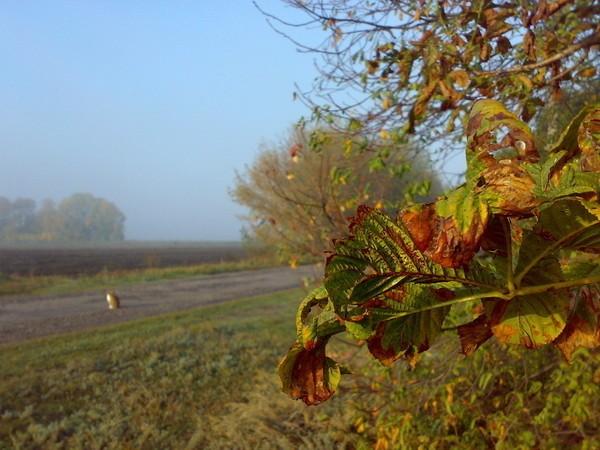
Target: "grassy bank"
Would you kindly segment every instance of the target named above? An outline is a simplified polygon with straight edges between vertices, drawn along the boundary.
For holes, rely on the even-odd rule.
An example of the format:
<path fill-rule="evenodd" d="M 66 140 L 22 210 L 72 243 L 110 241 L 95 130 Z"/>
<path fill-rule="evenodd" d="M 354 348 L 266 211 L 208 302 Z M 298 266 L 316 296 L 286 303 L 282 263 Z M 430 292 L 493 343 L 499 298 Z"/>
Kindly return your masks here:
<path fill-rule="evenodd" d="M 278 392 L 274 366 L 293 338 L 293 314 L 301 292 L 294 290 L 130 323 L 94 331 L 34 341 L 20 345 L 0 347 L 0 448 L 148 448 L 242 448 L 265 441 L 261 448 L 300 448 L 305 443 L 318 445 L 332 442 L 329 435 L 304 436 L 312 426 L 308 422 L 324 412 L 308 411 Z M 254 430 L 250 440 L 232 431 L 244 426 Z M 240 406 L 249 416 L 243 421 L 238 415 Z M 321 419 L 316 418 L 316 426 L 325 429 Z M 333 402 L 326 410 L 330 411 L 336 406 Z"/>
<path fill-rule="evenodd" d="M 351 369 L 355 375 L 343 377 L 340 390 L 329 402 L 309 409 L 280 393 L 274 367 L 294 338 L 294 312 L 302 292 L 295 290 L 182 312 L 91 331 L 0 347 L 0 448 L 45 449 L 72 448 L 83 449 L 331 449 L 462 449 L 485 448 L 510 449 L 551 448 L 598 449 L 600 440 L 600 360 L 598 352 L 578 351 L 572 364 L 568 366 L 552 348 L 535 351 L 488 342 L 470 358 L 458 356 L 458 340 L 445 335 L 413 370 L 400 362 L 390 369 L 365 360 L 365 349 L 335 338 L 330 355 Z"/>
<path fill-rule="evenodd" d="M 197 265 L 113 271 L 105 271 L 92 275 L 84 275 L 76 277 L 58 276 L 4 276 L 0 275 L 0 296 L 5 295 L 37 294 L 44 295 L 75 293 L 106 288 L 106 286 L 118 287 L 151 281 L 179 279 L 211 274 L 256 269 L 276 266 L 276 262 L 271 258 L 253 258 L 238 261 L 201 264 Z"/>

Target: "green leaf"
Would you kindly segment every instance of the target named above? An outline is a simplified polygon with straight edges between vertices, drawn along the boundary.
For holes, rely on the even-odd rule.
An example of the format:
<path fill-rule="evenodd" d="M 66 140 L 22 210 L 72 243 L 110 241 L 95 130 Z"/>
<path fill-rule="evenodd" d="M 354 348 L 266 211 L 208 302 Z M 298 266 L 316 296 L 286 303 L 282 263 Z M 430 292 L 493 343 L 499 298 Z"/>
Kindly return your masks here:
<path fill-rule="evenodd" d="M 598 215 L 600 211 L 599 205 L 595 206 L 597 212 L 594 215 L 594 205 L 575 199 L 564 199 L 555 202 L 541 211 L 538 226 L 538 232 L 553 241 L 556 248 L 567 248 L 587 251 L 600 252 L 600 219 Z"/>
<path fill-rule="evenodd" d="M 566 290 L 560 291 L 551 291 L 544 293 L 518 296 L 510 301 L 496 301 L 494 307 L 491 318 L 491 328 L 494 335 L 501 342 L 523 345 L 528 348 L 538 348 L 551 342 L 560 335 L 565 326 L 569 311 L 569 296 Z"/>
<path fill-rule="evenodd" d="M 363 125 L 361 121 L 355 118 L 353 118 L 349 120 L 348 126 L 348 130 L 351 132 L 356 132 L 360 131 L 363 127 Z"/>
<path fill-rule="evenodd" d="M 369 338 L 374 332 L 374 328 L 373 320 L 369 317 L 368 317 L 358 322 L 345 321 L 344 326 L 345 324 L 346 331 L 356 339 L 359 340 L 365 340 Z"/>
<path fill-rule="evenodd" d="M 491 328 L 495 337 L 502 342 L 522 345 L 529 348 L 536 348 L 549 343 L 559 336 L 566 324 L 570 306 L 569 294 L 565 288 L 560 290 L 548 290 L 548 292 L 517 296 L 508 301 L 502 300 L 484 302 L 490 318 Z M 538 257 L 548 245 L 547 241 L 535 233 L 529 231 L 524 234 L 523 243 L 520 250 L 516 273 L 524 273 L 520 287 L 548 284 L 564 281 L 564 277 L 557 257 L 553 254 L 545 254 L 542 258 Z"/>
<path fill-rule="evenodd" d="M 451 307 L 437 308 L 381 322 L 378 326 L 375 335 L 368 339 L 368 346 L 371 353 L 383 363 L 389 365 L 400 357 L 411 358 L 417 353 L 427 350 L 433 342 L 442 332 L 442 324 Z M 404 301 L 395 305 L 394 311 L 410 311 L 439 304 L 441 300 L 430 287 L 407 284 L 404 289 Z"/>
<path fill-rule="evenodd" d="M 328 258 L 325 270 L 325 286 L 338 312 L 340 307 L 349 303 L 354 287 L 367 276 L 373 274 L 394 273 L 406 270 L 416 273 L 420 272 L 431 273 L 428 262 L 415 245 L 407 231 L 381 212 L 361 205 L 351 226 L 353 236 L 348 239 L 336 242 L 334 254 Z"/>
<path fill-rule="evenodd" d="M 566 160 L 572 158 L 578 149 L 578 134 L 580 126 L 588 114 L 589 114 L 600 109 L 600 105 L 588 105 L 581 110 L 572 120 L 561 134 L 556 142 L 550 148 L 550 153 L 564 151 Z"/>
<path fill-rule="evenodd" d="M 406 283 L 426 283 L 459 282 L 471 285 L 475 281 L 466 279 L 462 270 L 444 267 L 429 260 L 424 256 L 403 223 L 397 223 L 382 212 L 365 207 L 361 207 L 352 225 L 353 236 L 348 239 L 336 242 L 334 254 L 328 258 L 325 271 L 325 284 L 336 310 L 340 312 L 344 306 L 351 304 L 360 304 L 387 293 Z"/>
<path fill-rule="evenodd" d="M 302 343 L 304 347 L 308 349 L 313 347 L 317 338 L 317 330 L 319 323 L 318 319 L 315 316 L 307 325 L 306 321 L 309 314 L 314 306 L 324 306 L 328 300 L 328 295 L 326 289 L 323 287 L 319 287 L 310 292 L 302 301 L 298 308 L 296 316 L 296 329 L 298 341 Z"/>

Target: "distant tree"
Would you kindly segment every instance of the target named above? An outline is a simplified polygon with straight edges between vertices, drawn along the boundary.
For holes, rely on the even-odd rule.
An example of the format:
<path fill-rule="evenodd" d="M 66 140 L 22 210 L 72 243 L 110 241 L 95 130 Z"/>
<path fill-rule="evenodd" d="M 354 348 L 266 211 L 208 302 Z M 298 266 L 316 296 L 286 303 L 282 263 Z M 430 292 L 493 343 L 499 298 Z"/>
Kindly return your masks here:
<path fill-rule="evenodd" d="M 10 220 L 10 215 L 12 204 L 8 198 L 0 196 L 0 238 L 3 238 L 7 225 Z"/>
<path fill-rule="evenodd" d="M 3 239 L 14 239 L 20 236 L 29 236 L 35 233 L 35 229 L 36 215 L 35 217 L 36 204 L 34 200 L 27 198 L 18 198 L 12 202 L 4 197 L 0 197 L 0 237 Z"/>
<path fill-rule="evenodd" d="M 596 79 L 583 84 L 579 90 L 567 90 L 555 99 L 546 104 L 541 110 L 536 119 L 536 142 L 539 148 L 543 150 L 557 141 L 560 131 L 565 129 L 569 123 L 576 115 L 580 111 L 587 105 L 591 105 L 600 102 L 600 79 Z"/>
<path fill-rule="evenodd" d="M 42 203 L 37 213 L 37 231 L 41 240 L 56 240 L 59 238 L 61 230 L 61 218 L 56 208 L 55 202 L 50 199 L 45 199 Z"/>
<path fill-rule="evenodd" d="M 53 200 L 45 199 L 37 210 L 35 200 L 24 198 L 18 198 L 11 202 L 8 198 L 0 197 L 0 240 L 8 241 L 17 240 L 52 240 L 75 241 L 115 241 L 124 239 L 124 228 L 125 216 L 114 204 L 101 198 L 97 198 L 89 194 L 75 194 L 61 201 L 57 208 Z"/>
<path fill-rule="evenodd" d="M 361 148 L 361 144 L 333 131 L 317 130 L 310 133 L 295 128 L 281 143 L 265 146 L 252 165 L 243 174 L 238 174 L 231 195 L 239 203 L 249 209 L 247 235 L 265 244 L 276 247 L 284 257 L 293 259 L 305 257 L 320 257 L 329 246 L 331 239 L 347 236 L 347 218 L 353 214 L 358 204 L 367 203 L 377 208 L 394 211 L 416 197 L 422 201 L 441 191 L 441 183 L 434 174 L 427 159 L 411 145 L 398 146 L 380 141 L 378 146 L 367 149 Z M 311 148 L 317 141 L 319 146 Z"/>
<path fill-rule="evenodd" d="M 60 219 L 60 236 L 61 240 L 78 241 L 115 241 L 124 239 L 124 228 L 125 216 L 113 203 L 86 193 L 77 193 L 65 199 L 58 205 L 57 212 Z"/>

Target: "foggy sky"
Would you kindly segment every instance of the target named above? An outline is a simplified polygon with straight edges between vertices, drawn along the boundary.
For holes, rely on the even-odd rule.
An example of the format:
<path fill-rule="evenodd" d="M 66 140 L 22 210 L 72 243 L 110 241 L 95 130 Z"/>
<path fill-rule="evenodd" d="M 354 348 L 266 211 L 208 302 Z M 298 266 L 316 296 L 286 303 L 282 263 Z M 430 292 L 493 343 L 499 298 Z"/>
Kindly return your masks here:
<path fill-rule="evenodd" d="M 276 140 L 307 110 L 298 102 L 291 102 L 295 81 L 307 87 L 315 74 L 310 57 L 296 52 L 291 44 L 275 34 L 248 0 L 226 2 L 56 1 L 41 2 L 5 1 L 0 9 L 0 53 L 3 59 L 0 74 L 0 196 L 59 200 L 76 192 L 88 192 L 114 202 L 127 216 L 126 235 L 127 239 L 210 240 L 234 240 L 240 237 L 241 222 L 235 217 L 244 211 L 232 202 L 226 191 L 233 185 L 234 172 L 252 161 L 262 140 Z M 272 0 L 260 2 L 274 12 L 283 11 L 280 1 Z"/>

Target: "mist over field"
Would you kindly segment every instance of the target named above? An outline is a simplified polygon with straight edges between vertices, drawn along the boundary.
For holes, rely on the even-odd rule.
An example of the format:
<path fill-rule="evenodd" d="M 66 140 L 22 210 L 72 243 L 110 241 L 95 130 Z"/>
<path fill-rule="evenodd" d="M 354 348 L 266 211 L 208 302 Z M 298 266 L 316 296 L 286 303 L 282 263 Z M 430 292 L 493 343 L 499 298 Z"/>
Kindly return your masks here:
<path fill-rule="evenodd" d="M 141 240 L 239 240 L 242 225 L 237 216 L 245 212 L 227 195 L 236 171 L 251 162 L 262 140 L 274 139 L 305 112 L 300 103 L 291 101 L 295 81 L 309 81 L 312 76 L 309 57 L 295 53 L 289 43 L 275 38 L 262 16 L 250 2 L 150 4 L 140 2 L 76 3 L 63 1 L 32 4 L 7 3 L 0 12 L 0 50 L 4 60 L 0 80 L 0 195 L 9 199 L 30 198 L 40 204 L 47 198 L 57 203 L 74 193 L 90 193 L 114 203 L 126 215 L 125 238 Z M 273 65 L 274 57 L 280 62 L 283 54 L 286 62 Z"/>

